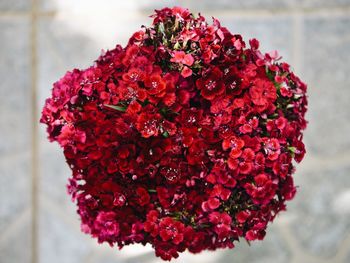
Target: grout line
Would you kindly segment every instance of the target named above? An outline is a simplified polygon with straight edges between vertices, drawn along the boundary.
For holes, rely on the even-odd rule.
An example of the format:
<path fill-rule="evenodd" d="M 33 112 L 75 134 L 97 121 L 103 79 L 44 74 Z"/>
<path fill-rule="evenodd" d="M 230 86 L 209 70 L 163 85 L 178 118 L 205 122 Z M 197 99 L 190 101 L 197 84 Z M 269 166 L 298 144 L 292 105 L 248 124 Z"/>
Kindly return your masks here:
<path fill-rule="evenodd" d="M 31 107 L 32 135 L 31 141 L 32 145 L 32 161 L 31 165 L 32 181 L 32 229 L 32 244 L 31 263 L 38 263 L 38 179 L 39 175 L 38 174 L 39 171 L 38 166 L 38 136 L 37 136 L 39 132 L 38 128 L 37 111 L 37 98 L 38 94 L 37 87 L 37 22 L 38 18 L 37 9 L 37 0 L 32 0 L 31 3 L 32 4 L 31 11 L 31 32 L 30 36 L 31 54 Z"/>
<path fill-rule="evenodd" d="M 29 12 L 23 11 L 0 11 L 0 18 L 11 18 L 24 17 L 28 17 L 32 15 L 32 11 L 30 10 Z M 58 13 L 55 11 L 42 11 L 44 12 L 37 11 L 36 14 L 41 17 L 53 17 Z"/>
<path fill-rule="evenodd" d="M 48 17 L 52 17 L 58 14 L 57 13 L 56 11 L 47 11 L 43 12 L 39 11 L 38 10 L 37 15 L 43 17 L 41 16 Z"/>

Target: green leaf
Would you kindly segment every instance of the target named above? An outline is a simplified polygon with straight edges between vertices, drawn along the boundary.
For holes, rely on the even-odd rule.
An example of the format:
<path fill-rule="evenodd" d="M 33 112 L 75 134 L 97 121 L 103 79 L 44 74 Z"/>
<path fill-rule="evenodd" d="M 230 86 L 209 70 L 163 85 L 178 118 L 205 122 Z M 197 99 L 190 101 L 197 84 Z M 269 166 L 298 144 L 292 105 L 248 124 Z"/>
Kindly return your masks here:
<path fill-rule="evenodd" d="M 165 35 L 165 28 L 163 23 L 161 23 L 163 22 L 159 23 L 158 28 L 158 32 L 164 35 Z"/>
<path fill-rule="evenodd" d="M 174 46 L 174 49 L 178 50 L 179 48 L 180 50 L 180 43 L 178 42 L 176 42 Z"/>
<path fill-rule="evenodd" d="M 169 135 L 168 131 L 164 131 L 162 135 L 164 136 L 162 137 L 168 138 L 169 136 Z"/>
<path fill-rule="evenodd" d="M 296 147 L 294 147 L 290 146 L 289 148 L 288 146 L 288 150 L 293 153 L 297 152 L 296 151 Z"/>
<path fill-rule="evenodd" d="M 169 110 L 166 108 L 162 108 L 158 111 L 163 115 L 166 115 L 167 114 Z"/>
<path fill-rule="evenodd" d="M 126 111 L 126 107 L 119 106 L 115 105 L 111 105 L 105 104 L 104 106 L 114 109 L 119 111 L 124 112 Z"/>
<path fill-rule="evenodd" d="M 295 157 L 295 153 L 297 149 L 295 148 L 297 147 L 288 147 L 288 149 L 291 154 L 292 158 L 294 158 Z"/>
<path fill-rule="evenodd" d="M 146 99 L 146 100 L 142 102 L 140 100 L 139 102 L 142 106 L 143 107 L 149 104 L 150 103 L 148 99 Z"/>

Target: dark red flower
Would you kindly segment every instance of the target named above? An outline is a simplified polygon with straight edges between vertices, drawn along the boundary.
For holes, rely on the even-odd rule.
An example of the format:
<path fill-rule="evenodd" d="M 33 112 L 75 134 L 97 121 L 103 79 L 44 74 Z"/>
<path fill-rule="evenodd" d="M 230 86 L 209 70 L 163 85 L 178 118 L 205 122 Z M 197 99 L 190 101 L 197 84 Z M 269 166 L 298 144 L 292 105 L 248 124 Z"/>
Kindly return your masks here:
<path fill-rule="evenodd" d="M 212 100 L 221 95 L 225 92 L 225 86 L 222 80 L 223 75 L 219 68 L 214 67 L 205 77 L 204 77 L 197 80 L 196 83 L 198 89 L 201 90 L 201 94 L 204 98 L 208 100 Z"/>
<path fill-rule="evenodd" d="M 174 247 L 174 245 L 167 242 L 157 242 L 155 248 L 155 252 L 156 256 L 160 257 L 161 259 L 169 261 L 174 258 L 177 258 L 179 255 L 176 247 Z"/>
<path fill-rule="evenodd" d="M 136 193 L 138 198 L 138 202 L 141 206 L 145 206 L 145 205 L 149 204 L 150 200 L 150 195 L 149 195 L 147 190 L 141 187 L 139 187 L 136 189 Z"/>

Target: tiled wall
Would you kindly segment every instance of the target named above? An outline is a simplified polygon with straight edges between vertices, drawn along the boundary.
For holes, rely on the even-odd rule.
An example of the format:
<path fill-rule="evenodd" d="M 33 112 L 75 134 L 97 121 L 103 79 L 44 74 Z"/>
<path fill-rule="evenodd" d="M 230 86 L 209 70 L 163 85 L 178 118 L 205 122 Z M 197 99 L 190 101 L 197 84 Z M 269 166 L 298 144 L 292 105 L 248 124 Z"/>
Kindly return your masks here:
<path fill-rule="evenodd" d="M 350 44 L 350 0 L 190 0 L 186 1 L 136 0 L 0 0 L 0 216 L 0 263 L 109 263 L 160 262 L 149 248 L 131 247 L 121 251 L 98 245 L 92 239 L 80 232 L 79 220 L 75 212 L 75 207 L 65 193 L 65 185 L 70 172 L 64 161 L 62 153 L 57 144 L 47 143 L 44 127 L 38 124 L 39 114 L 45 98 L 49 96 L 52 83 L 73 67 L 87 67 L 99 54 L 101 49 L 111 48 L 117 43 L 125 44 L 131 33 L 141 25 L 150 23 L 148 16 L 152 9 L 168 5 L 181 5 L 189 7 L 194 11 L 202 11 L 208 18 L 213 15 L 221 20 L 224 25 L 248 38 L 255 37 L 260 40 L 264 51 L 277 49 L 309 85 L 309 126 L 305 136 L 308 153 L 305 160 L 298 168 L 295 177 L 299 186 L 297 198 L 288 204 L 288 211 L 277 218 L 263 242 L 255 242 L 250 248 L 244 241 L 233 250 L 205 253 L 195 256 L 184 254 L 176 262 L 260 262 L 309 262 L 350 262 Z"/>

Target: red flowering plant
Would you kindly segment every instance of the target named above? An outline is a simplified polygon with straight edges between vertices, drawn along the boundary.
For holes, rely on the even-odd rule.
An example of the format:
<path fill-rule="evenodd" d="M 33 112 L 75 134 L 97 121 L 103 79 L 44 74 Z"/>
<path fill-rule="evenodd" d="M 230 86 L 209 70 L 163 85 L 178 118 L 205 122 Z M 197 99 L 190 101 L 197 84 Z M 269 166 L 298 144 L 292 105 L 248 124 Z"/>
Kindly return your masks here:
<path fill-rule="evenodd" d="M 193 253 L 220 248 L 233 248 L 235 242 L 242 238 L 248 241 L 263 239 L 268 224 L 281 211 L 286 209 L 286 202 L 294 197 L 296 189 L 293 183 L 294 161 L 301 162 L 305 152 L 302 133 L 306 126 L 304 117 L 307 107 L 306 86 L 290 69 L 289 64 L 281 62 L 277 52 L 262 54 L 259 50 L 259 42 L 255 39 L 250 40 L 248 47 L 240 35 L 232 34 L 215 19 L 210 26 L 202 15 L 195 16 L 186 9 L 175 7 L 156 11 L 152 25 L 133 34 L 125 48 L 118 45 L 112 50 L 103 53 L 91 68 L 84 70 L 74 69 L 53 85 L 52 98 L 47 99 L 42 112 L 41 122 L 46 124 L 50 140 L 58 142 L 63 148 L 65 157 L 73 173 L 68 185 L 69 193 L 77 203 L 83 231 L 104 242 L 121 247 L 132 243 L 150 244 L 154 247 L 156 255 L 165 260 L 178 257 L 178 253 L 187 250 Z"/>

